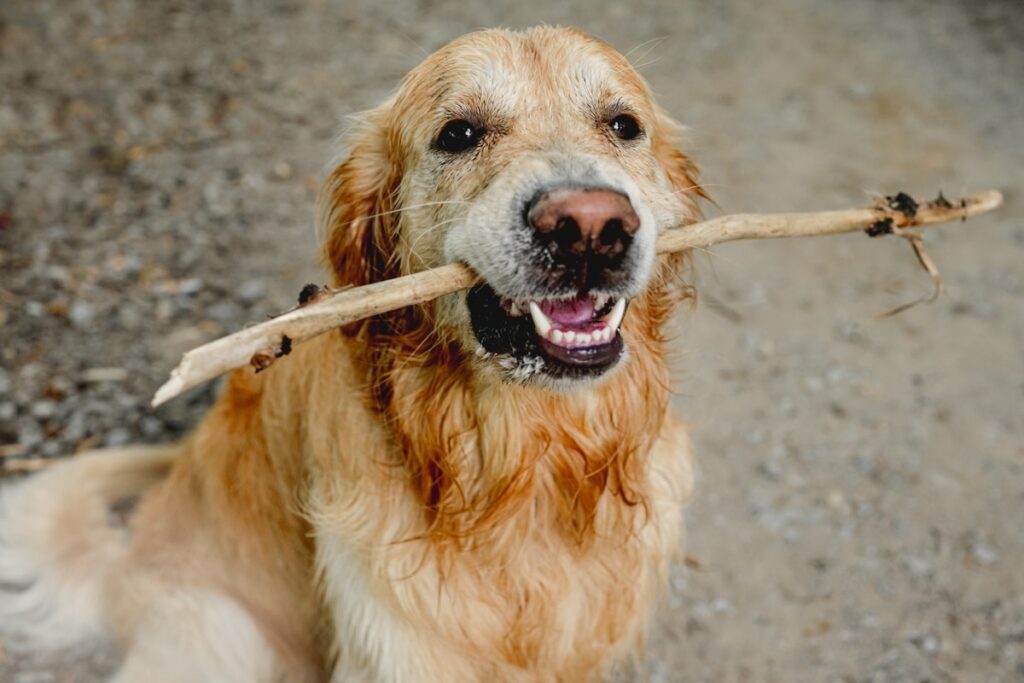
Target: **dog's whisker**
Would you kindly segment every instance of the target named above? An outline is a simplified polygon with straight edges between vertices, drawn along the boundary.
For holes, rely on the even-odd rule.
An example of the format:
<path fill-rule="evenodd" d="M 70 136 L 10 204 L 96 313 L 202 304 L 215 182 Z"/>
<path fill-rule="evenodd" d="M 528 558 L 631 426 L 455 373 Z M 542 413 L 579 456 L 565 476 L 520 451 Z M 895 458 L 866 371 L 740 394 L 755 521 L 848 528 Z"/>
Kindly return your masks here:
<path fill-rule="evenodd" d="M 722 253 L 715 251 L 708 247 L 695 247 L 694 249 L 705 255 L 711 260 L 721 261 L 727 265 L 734 267 L 738 267 L 740 266 L 739 262 L 734 259 L 724 255 Z"/>
<path fill-rule="evenodd" d="M 647 67 L 657 63 L 662 59 L 658 56 L 646 61 L 640 62 L 635 63 L 632 65 L 634 70 L 641 71 Z"/>
<path fill-rule="evenodd" d="M 433 233 L 447 225 L 448 225 L 461 219 L 457 217 L 444 220 L 422 229 L 418 230 L 416 235 L 412 239 L 412 241 L 408 241 L 403 236 L 403 241 L 408 245 L 411 252 L 418 258 L 422 259 L 417 251 L 423 240 L 433 235 Z"/>
<path fill-rule="evenodd" d="M 361 217 L 365 220 L 371 220 L 377 218 L 422 208 L 434 206 L 441 206 L 453 204 L 465 204 L 470 202 L 463 200 L 444 200 L 440 201 L 427 202 L 401 207 L 380 212 Z"/>
<path fill-rule="evenodd" d="M 626 60 L 630 60 L 634 54 L 640 50 L 646 50 L 637 58 L 642 59 L 647 56 L 650 52 L 658 48 L 669 36 L 657 36 L 640 43 L 628 51 L 623 55 Z"/>
<path fill-rule="evenodd" d="M 691 185 L 677 189 L 671 192 L 672 195 L 677 195 L 697 189 L 728 187 L 728 185 L 723 183 L 707 183 L 702 182 L 698 183 L 695 183 Z"/>
<path fill-rule="evenodd" d="M 395 33 L 401 37 L 419 51 L 421 59 L 428 57 L 430 53 L 424 47 L 403 31 L 396 30 Z"/>

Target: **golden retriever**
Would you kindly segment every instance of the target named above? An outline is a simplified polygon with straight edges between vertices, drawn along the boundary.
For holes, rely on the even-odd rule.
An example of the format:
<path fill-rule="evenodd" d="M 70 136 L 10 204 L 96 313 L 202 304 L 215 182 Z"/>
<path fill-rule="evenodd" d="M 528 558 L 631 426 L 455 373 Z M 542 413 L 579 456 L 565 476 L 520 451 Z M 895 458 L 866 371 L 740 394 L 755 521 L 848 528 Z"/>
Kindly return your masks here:
<path fill-rule="evenodd" d="M 470 264 L 486 284 L 320 336 L 261 374 L 234 371 L 213 408 L 192 435 L 176 446 L 103 451 L 77 457 L 5 490 L 0 511 L 0 625 L 14 644 L 50 650 L 108 634 L 125 649 L 116 681 L 439 683 L 599 680 L 637 648 L 680 537 L 682 507 L 692 483 L 687 432 L 669 413 L 670 389 L 663 326 L 690 289 L 680 284 L 681 259 L 655 255 L 656 235 L 697 218 L 695 168 L 679 147 L 677 126 L 655 105 L 647 86 L 619 53 L 576 30 L 542 27 L 520 32 L 489 30 L 469 34 L 439 50 L 410 72 L 394 96 L 362 117 L 350 135 L 348 156 L 332 171 L 320 197 L 325 260 L 337 285 L 360 285 L 455 261 Z"/>

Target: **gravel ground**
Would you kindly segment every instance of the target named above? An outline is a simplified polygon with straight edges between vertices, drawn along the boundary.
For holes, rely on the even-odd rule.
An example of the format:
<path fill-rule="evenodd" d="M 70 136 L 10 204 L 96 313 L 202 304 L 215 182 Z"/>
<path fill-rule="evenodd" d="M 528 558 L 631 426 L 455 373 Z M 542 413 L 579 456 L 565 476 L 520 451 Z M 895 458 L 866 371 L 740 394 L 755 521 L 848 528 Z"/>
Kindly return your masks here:
<path fill-rule="evenodd" d="M 1024 8 L 1013 0 L 813 2 L 808 0 L 594 3 L 524 0 L 504 9 L 446 1 L 380 3 L 49 1 L 5 0 L 0 15 L 0 455 L 59 457 L 92 446 L 175 439 L 191 427 L 213 398 L 209 387 L 152 412 L 147 400 L 183 350 L 288 306 L 303 282 L 318 280 L 311 204 L 345 114 L 376 104 L 423 54 L 473 27 L 551 22 L 581 26 L 629 52 L 669 109 L 691 126 L 694 151 L 722 211 L 831 209 L 867 202 L 867 192 L 955 193 L 993 186 L 1006 191 L 1007 205 L 998 215 L 929 232 L 926 244 L 948 283 L 945 298 L 882 322 L 874 314 L 927 292 L 929 284 L 905 244 L 854 237 L 723 246 L 696 259 L 702 306 L 679 321 L 679 409 L 694 425 L 699 461 L 698 491 L 689 511 L 688 563 L 677 567 L 646 656 L 629 679 L 663 682 L 1024 682 L 1024 198 Z M 104 649 L 59 661 L 28 661 L 0 652 L 0 682 L 94 681 L 117 660 Z"/>

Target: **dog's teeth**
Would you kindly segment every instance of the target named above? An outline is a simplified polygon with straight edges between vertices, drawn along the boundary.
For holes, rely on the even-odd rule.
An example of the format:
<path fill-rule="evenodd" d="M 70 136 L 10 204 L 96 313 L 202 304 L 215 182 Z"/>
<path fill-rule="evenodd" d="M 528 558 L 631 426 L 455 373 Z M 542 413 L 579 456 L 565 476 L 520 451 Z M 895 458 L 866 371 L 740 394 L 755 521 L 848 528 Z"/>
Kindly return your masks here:
<path fill-rule="evenodd" d="M 543 313 L 539 304 L 533 301 L 523 304 L 523 308 L 528 307 L 538 336 L 558 345 L 570 348 L 583 348 L 610 342 L 615 336 L 617 328 L 621 323 L 624 315 L 626 304 L 625 299 L 618 299 L 615 303 L 610 312 L 601 319 L 604 324 L 588 331 L 556 329 L 549 317 Z M 606 295 L 599 295 L 594 298 L 595 306 L 605 306 L 611 299 Z M 517 307 L 513 302 L 510 310 L 515 311 Z"/>
<path fill-rule="evenodd" d="M 541 337 L 548 337 L 552 327 L 551 322 L 541 310 L 538 304 L 531 300 L 528 305 L 530 313 L 534 323 L 537 334 Z"/>
<path fill-rule="evenodd" d="M 625 309 L 625 299 L 621 298 L 616 301 L 616 302 L 611 311 L 603 319 L 612 331 L 616 330 L 620 325 L 624 315 Z"/>

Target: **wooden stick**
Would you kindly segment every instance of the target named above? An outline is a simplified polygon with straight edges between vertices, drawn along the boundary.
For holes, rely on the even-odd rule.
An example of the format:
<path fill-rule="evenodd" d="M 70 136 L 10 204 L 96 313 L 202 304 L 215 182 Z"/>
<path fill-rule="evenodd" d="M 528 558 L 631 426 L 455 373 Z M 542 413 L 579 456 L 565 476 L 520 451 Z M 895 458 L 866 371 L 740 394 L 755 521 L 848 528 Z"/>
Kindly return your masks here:
<path fill-rule="evenodd" d="M 32 457 L 30 458 L 21 458 L 5 460 L 0 468 L 0 476 L 11 474 L 17 474 L 37 471 L 45 468 L 61 460 L 53 458 Z"/>
<path fill-rule="evenodd" d="M 157 406 L 198 385 L 235 368 L 251 364 L 259 370 L 290 351 L 292 346 L 340 326 L 399 308 L 423 303 L 444 295 L 468 288 L 478 281 L 478 276 L 463 264 L 452 264 L 418 273 L 364 286 L 319 294 L 315 299 L 269 321 L 257 324 L 189 351 L 171 374 L 170 378 L 155 394 L 152 405 Z M 888 198 L 874 207 L 814 213 L 728 215 L 666 231 L 658 237 L 657 253 L 676 252 L 736 240 L 826 235 L 864 230 L 873 236 L 893 233 L 904 236 L 901 229 L 960 220 L 993 210 L 1003 202 L 1001 192 L 989 190 L 951 201 L 943 197 L 921 204 L 902 193 Z"/>

